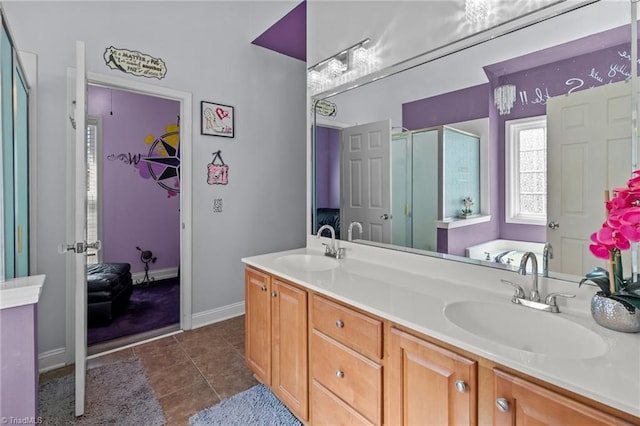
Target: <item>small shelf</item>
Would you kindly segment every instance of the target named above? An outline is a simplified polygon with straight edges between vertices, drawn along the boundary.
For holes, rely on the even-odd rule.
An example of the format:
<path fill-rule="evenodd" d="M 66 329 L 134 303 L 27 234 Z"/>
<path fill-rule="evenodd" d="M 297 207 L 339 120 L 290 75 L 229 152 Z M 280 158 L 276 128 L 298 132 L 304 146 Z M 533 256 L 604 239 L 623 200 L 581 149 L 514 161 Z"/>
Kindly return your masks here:
<path fill-rule="evenodd" d="M 489 222 L 491 221 L 491 215 L 478 215 L 465 218 L 451 218 L 439 221 L 436 221 L 436 227 L 440 229 L 450 229 L 468 226 Z"/>

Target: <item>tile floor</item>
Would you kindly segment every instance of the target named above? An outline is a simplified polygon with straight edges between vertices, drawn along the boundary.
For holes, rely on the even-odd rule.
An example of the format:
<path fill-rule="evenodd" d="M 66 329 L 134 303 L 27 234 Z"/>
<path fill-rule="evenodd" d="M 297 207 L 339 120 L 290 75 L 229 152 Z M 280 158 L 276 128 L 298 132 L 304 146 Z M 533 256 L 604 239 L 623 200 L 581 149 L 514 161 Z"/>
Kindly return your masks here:
<path fill-rule="evenodd" d="M 164 412 L 168 425 L 186 425 L 190 416 L 231 396 L 254 386 L 257 382 L 245 364 L 244 353 L 244 315 L 225 321 L 171 336 L 88 360 L 88 369 L 94 367 L 137 357 L 141 360 L 150 383 L 154 390 Z M 73 365 L 40 375 L 40 383 L 73 372 Z"/>

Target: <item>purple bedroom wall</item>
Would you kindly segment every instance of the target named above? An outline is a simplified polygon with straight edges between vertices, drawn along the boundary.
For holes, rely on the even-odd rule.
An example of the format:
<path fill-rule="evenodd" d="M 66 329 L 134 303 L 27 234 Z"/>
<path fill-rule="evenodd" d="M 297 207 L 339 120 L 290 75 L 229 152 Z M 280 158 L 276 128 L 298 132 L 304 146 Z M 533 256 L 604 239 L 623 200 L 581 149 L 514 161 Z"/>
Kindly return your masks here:
<path fill-rule="evenodd" d="M 158 180 L 166 185 L 169 189 L 160 186 L 149 172 L 145 158 L 149 157 L 151 147 L 156 146 L 151 157 L 171 155 L 160 142 L 154 145 L 155 141 L 170 130 L 175 131 L 178 118 L 180 107 L 179 102 L 125 91 L 89 85 L 88 98 L 88 114 L 102 117 L 102 174 L 103 262 L 130 262 L 132 272 L 142 272 L 144 268 L 137 246 L 145 250 L 151 250 L 158 261 L 149 265 L 151 270 L 178 268 L 180 260 L 180 196 L 173 189 L 179 188 L 179 182 L 176 176 Z M 155 175 L 160 178 L 165 167 L 152 165 Z M 169 143 L 178 144 L 177 135 L 165 138 Z"/>
<path fill-rule="evenodd" d="M 318 126 L 316 134 L 316 206 L 319 208 L 340 208 L 340 169 L 339 146 L 340 131 L 337 129 Z"/>
<path fill-rule="evenodd" d="M 478 118 L 489 117 L 489 161 L 492 165 L 490 172 L 490 192 L 499 196 L 491 196 L 492 221 L 467 227 L 438 231 L 438 251 L 463 256 L 465 247 L 496 238 L 541 242 L 546 241 L 546 226 L 509 224 L 505 222 L 504 204 L 505 148 L 505 121 L 546 114 L 546 101 L 548 97 L 560 95 L 628 79 L 630 67 L 629 53 L 630 43 L 621 43 L 627 36 L 628 28 L 618 28 L 545 50 L 484 67 L 489 79 L 489 83 L 403 104 L 403 126 L 409 129 L 425 128 Z M 493 105 L 493 88 L 498 85 L 498 79 L 500 84 L 513 83 L 517 88 L 516 103 L 510 114 L 501 117 Z"/>

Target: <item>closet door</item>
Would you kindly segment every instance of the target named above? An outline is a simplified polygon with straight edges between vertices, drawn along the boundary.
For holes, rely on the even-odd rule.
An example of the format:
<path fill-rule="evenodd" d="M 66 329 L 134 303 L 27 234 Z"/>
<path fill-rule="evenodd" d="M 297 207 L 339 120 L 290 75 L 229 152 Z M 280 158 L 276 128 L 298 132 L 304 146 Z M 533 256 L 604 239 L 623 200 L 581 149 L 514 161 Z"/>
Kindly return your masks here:
<path fill-rule="evenodd" d="M 2 161 L 2 218 L 3 250 L 1 274 L 6 279 L 14 278 L 16 274 L 15 267 L 15 255 L 16 237 L 14 227 L 15 223 L 14 190 L 15 181 L 14 176 L 14 149 L 13 126 L 13 92 L 12 88 L 13 72 L 13 51 L 10 38 L 3 25 L 0 43 L 0 98 L 2 133 L 1 131 L 2 143 L 1 151 Z"/>

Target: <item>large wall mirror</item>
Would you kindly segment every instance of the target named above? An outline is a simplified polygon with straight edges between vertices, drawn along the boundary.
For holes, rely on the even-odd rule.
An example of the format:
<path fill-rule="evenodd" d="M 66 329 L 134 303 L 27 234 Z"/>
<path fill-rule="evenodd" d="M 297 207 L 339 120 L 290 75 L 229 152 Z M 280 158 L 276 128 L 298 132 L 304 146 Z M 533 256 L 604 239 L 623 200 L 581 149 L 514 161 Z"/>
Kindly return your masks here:
<path fill-rule="evenodd" d="M 544 266 L 552 277 L 575 280 L 600 263 L 588 251 L 589 238 L 604 222 L 604 190 L 625 185 L 632 169 L 631 58 L 630 4 L 626 1 L 583 2 L 578 8 L 541 19 L 476 44 L 440 55 L 434 50 L 429 61 L 383 77 L 379 71 L 370 82 L 363 76 L 353 85 L 346 84 L 311 97 L 313 102 L 322 101 L 312 114 L 311 234 L 323 224 L 333 224 L 340 238 L 347 240 L 349 223 L 356 221 L 364 226 L 353 228 L 352 241 L 515 270 L 525 250 L 538 253 L 541 273 Z M 553 248 L 546 266 L 542 260 L 546 242 Z M 311 29 L 309 46 L 324 33 Z"/>

